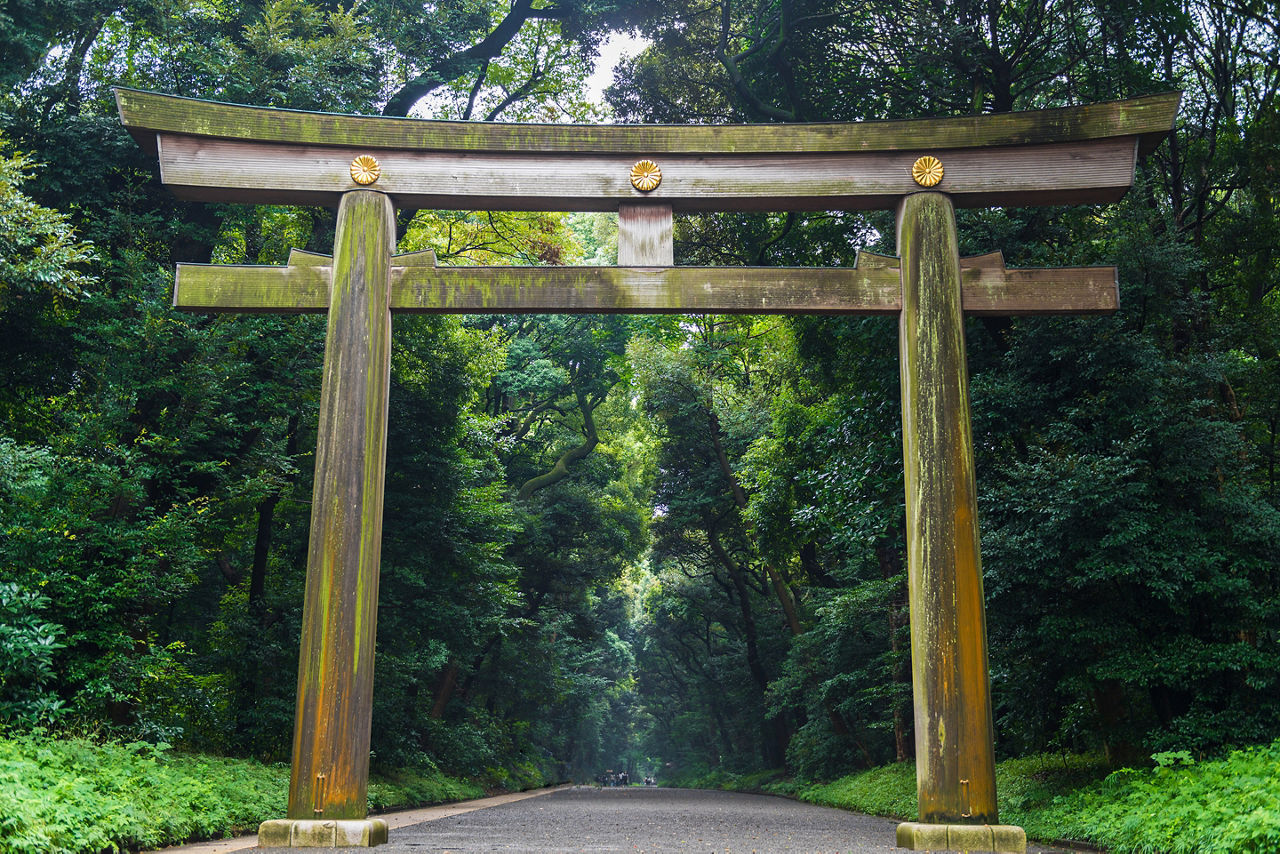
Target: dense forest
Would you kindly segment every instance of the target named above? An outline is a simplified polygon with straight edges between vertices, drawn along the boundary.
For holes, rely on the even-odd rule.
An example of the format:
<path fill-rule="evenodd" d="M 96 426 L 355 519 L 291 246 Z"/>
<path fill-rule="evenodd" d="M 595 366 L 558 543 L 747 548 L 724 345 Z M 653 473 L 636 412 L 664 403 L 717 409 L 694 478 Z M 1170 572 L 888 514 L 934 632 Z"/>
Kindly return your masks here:
<path fill-rule="evenodd" d="M 1137 185 L 1118 205 L 961 211 L 962 254 L 1003 251 L 1010 266 L 1118 264 L 1122 307 L 1113 317 L 969 319 L 967 331 L 998 752 L 1003 756 L 1100 751 L 1119 766 L 1168 750 L 1208 757 L 1280 735 L 1280 97 L 1280 11 L 1268 0 L 635 0 L 2 0 L 0 15 L 0 723 L 8 731 L 78 732 L 272 761 L 289 759 L 325 319 L 182 313 L 169 307 L 176 261 L 283 264 L 291 247 L 331 252 L 333 210 L 180 203 L 160 183 L 156 164 L 119 125 L 111 85 L 263 106 L 464 120 L 701 123 L 855 121 L 1045 108 L 1182 90 L 1176 133 L 1138 165 Z M 825 779 L 912 756 L 900 400 L 894 318 L 691 316 L 399 316 L 395 322 L 373 741 L 375 767 L 436 767 L 495 786 L 595 777 L 609 768 L 674 779 L 779 767 L 802 779 Z M 838 212 L 677 216 L 677 264 L 853 266 L 858 249 L 895 253 L 889 214 Z M 616 215 L 401 211 L 399 251 L 434 249 L 441 264 L 601 264 L 616 260 Z M 601 104 L 584 89 L 603 40 L 614 31 L 638 31 L 648 46 L 620 64 Z"/>

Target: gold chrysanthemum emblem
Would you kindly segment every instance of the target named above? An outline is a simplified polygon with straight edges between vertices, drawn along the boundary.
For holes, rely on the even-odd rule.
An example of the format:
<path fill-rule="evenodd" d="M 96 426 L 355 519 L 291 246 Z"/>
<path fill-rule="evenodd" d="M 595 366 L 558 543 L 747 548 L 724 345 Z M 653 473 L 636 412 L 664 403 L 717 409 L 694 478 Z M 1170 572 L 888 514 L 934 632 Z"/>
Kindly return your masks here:
<path fill-rule="evenodd" d="M 916 183 L 924 187 L 934 187 L 942 180 L 944 172 L 942 162 L 933 156 L 925 155 L 916 160 L 912 167 L 911 174 Z"/>
<path fill-rule="evenodd" d="M 646 159 L 638 162 L 631 168 L 630 177 L 631 184 L 638 190 L 644 192 L 649 192 L 658 187 L 662 179 L 661 170 L 655 162 Z"/>
<path fill-rule="evenodd" d="M 350 169 L 351 178 L 359 185 L 369 185 L 377 181 L 381 174 L 381 167 L 377 159 L 369 155 L 360 155 L 351 162 Z"/>

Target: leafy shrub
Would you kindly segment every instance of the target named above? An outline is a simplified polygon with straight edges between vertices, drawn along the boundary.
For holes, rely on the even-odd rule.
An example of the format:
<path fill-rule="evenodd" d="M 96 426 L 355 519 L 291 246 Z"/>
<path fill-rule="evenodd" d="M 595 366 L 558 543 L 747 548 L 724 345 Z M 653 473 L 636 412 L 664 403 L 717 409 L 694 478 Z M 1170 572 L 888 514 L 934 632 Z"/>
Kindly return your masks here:
<path fill-rule="evenodd" d="M 399 769 L 380 773 L 380 779 L 370 779 L 368 798 L 371 810 L 382 811 L 407 808 L 424 804 L 441 803 L 478 798 L 485 794 L 479 785 L 449 777 L 437 771 L 425 771 L 414 769 Z"/>
<path fill-rule="evenodd" d="M 866 765 L 856 754 L 853 739 L 847 735 L 840 735 L 833 731 L 830 719 L 826 714 L 811 718 L 794 734 L 787 746 L 786 763 L 801 779 L 831 779 L 853 768 Z M 799 670 L 802 674 L 808 672 L 806 667 Z"/>
<path fill-rule="evenodd" d="M 1029 837 L 1049 841 L 1067 839 L 1098 844 L 1117 854 L 1253 854 L 1280 850 L 1280 739 L 1272 744 L 1234 752 L 1223 760 L 1195 762 L 1189 752 L 1173 751 L 1154 755 L 1155 767 L 1148 770 L 1125 768 L 1109 774 L 1100 755 L 1069 756 L 1048 754 L 1003 761 L 996 766 L 1000 821 L 1024 827 Z M 913 763 L 900 763 L 845 777 L 834 782 L 799 788 L 798 797 L 810 802 L 910 820 L 917 816 L 915 771 Z"/>
<path fill-rule="evenodd" d="M 285 765 L 264 765 L 254 761 L 173 752 L 163 743 L 97 744 L 82 738 L 53 738 L 39 732 L 0 741 L 0 849 L 8 854 L 71 854 L 155 847 L 194 839 L 223 837 L 255 829 L 261 821 L 286 814 L 289 768 Z M 402 808 L 480 796 L 480 788 L 435 772 L 398 771 L 370 781 L 369 802 L 373 809 Z"/>
<path fill-rule="evenodd" d="M 22 589 L 15 583 L 0 583 L 0 723 L 23 728 L 50 723 L 63 713 L 61 700 L 47 687 L 54 681 L 53 653 L 64 646 L 60 640 L 64 633 L 62 627 L 46 621 L 39 615 L 49 604 L 48 597 Z"/>
<path fill-rule="evenodd" d="M 481 778 L 488 769 L 500 764 L 500 759 L 492 748 L 497 739 L 485 727 L 469 721 L 453 723 L 429 719 L 425 724 L 425 739 L 431 748 L 431 754 L 435 762 L 451 771 L 475 778 Z"/>
<path fill-rule="evenodd" d="M 0 848 L 15 854 L 112 851 L 130 847 L 153 847 L 190 838 L 220 837 L 253 826 L 267 816 L 285 814 L 288 769 L 265 767 L 253 762 L 193 756 L 168 756 L 165 745 L 127 744 L 98 745 L 82 739 L 50 740 L 35 734 L 0 742 Z"/>
<path fill-rule="evenodd" d="M 1146 772 L 1123 768 L 1100 782 L 1057 800 L 1040 818 L 1036 835 L 1047 836 L 1039 827 L 1052 827 L 1059 836 L 1097 843 L 1115 852 L 1166 852 L 1170 854 L 1242 854 L 1280 851 L 1280 751 L 1280 740 L 1271 744 L 1234 752 L 1224 759 L 1187 765 L 1177 751 L 1161 757 L 1167 761 Z"/>
<path fill-rule="evenodd" d="M 61 298 L 74 298 L 95 280 L 79 270 L 95 256 L 91 245 L 77 239 L 69 216 L 38 204 L 20 190 L 38 164 L 22 153 L 6 154 L 7 143 L 0 138 L 0 310 L 6 309 L 13 299 L 41 295 L 51 296 L 55 302 Z"/>
<path fill-rule="evenodd" d="M 704 767 L 688 769 L 663 780 L 664 785 L 679 788 L 719 789 L 730 790 L 738 776 L 723 769 L 708 769 Z"/>
<path fill-rule="evenodd" d="M 891 816 L 906 820 L 914 820 L 917 816 L 915 765 L 908 762 L 888 765 L 845 777 L 828 784 L 816 784 L 800 789 L 798 798 L 812 803 L 849 809 L 872 814 Z"/>
<path fill-rule="evenodd" d="M 511 762 L 505 786 L 510 791 L 524 791 L 540 787 L 546 784 L 546 777 L 533 762 L 526 760 Z"/>
<path fill-rule="evenodd" d="M 1047 808 L 1058 798 L 1098 782 L 1106 777 L 1109 769 L 1104 756 L 1100 753 L 1082 754 L 1039 754 L 998 763 L 996 771 L 998 809 L 1002 821 L 1023 826 L 1033 822 L 1037 811 Z"/>

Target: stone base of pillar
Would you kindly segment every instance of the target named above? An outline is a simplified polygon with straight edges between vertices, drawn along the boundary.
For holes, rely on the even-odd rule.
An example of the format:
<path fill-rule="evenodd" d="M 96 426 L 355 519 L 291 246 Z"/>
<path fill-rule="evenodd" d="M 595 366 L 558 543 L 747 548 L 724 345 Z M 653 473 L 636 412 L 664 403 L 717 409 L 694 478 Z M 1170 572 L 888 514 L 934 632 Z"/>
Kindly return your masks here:
<path fill-rule="evenodd" d="M 258 830 L 258 848 L 326 848 L 369 847 L 386 843 L 388 839 L 388 825 L 381 819 L 347 820 L 329 820 L 281 819 L 263 822 Z"/>
<path fill-rule="evenodd" d="M 1026 835 L 1022 827 L 1007 825 L 975 825 L 931 824 L 908 822 L 897 826 L 897 846 L 909 850 L 939 852 L 1007 852 L 1011 854 L 1026 854 Z"/>

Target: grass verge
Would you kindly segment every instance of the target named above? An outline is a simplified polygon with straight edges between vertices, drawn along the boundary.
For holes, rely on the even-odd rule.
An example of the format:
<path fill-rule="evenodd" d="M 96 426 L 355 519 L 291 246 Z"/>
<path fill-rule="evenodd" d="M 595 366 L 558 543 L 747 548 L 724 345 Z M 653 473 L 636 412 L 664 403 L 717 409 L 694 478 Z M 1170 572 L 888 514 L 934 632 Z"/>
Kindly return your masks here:
<path fill-rule="evenodd" d="M 1122 769 L 1108 774 L 1101 757 L 1044 755 L 1005 761 L 997 766 L 998 807 L 1002 823 L 1022 825 L 1031 838 L 1043 841 L 1073 840 L 1101 846 L 1116 854 L 1261 854 L 1280 850 L 1280 743 L 1236 751 L 1224 759 L 1197 763 L 1186 753 L 1156 755 L 1158 766 L 1152 769 Z M 828 783 L 800 787 L 795 794 L 805 801 L 907 820 L 916 819 L 915 766 L 905 763 L 875 769 Z"/>
<path fill-rule="evenodd" d="M 157 847 L 195 839 L 219 838 L 254 829 L 262 820 L 285 816 L 289 773 L 287 765 L 264 765 L 255 761 L 177 753 L 149 744 L 100 744 L 84 739 L 32 735 L 0 739 L 0 850 L 14 854 L 72 854 Z M 369 800 L 371 810 L 404 808 L 483 796 L 481 787 L 434 772 L 402 770 L 370 779 Z"/>

